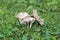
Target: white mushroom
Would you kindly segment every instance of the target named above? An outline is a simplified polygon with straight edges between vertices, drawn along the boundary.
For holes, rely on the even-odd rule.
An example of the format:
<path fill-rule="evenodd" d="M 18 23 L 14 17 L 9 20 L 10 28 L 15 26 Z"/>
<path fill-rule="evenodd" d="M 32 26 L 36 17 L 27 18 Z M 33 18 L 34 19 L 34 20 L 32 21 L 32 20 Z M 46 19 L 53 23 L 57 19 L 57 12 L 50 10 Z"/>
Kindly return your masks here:
<path fill-rule="evenodd" d="M 44 20 L 38 15 L 37 10 L 33 10 L 33 15 L 36 20 L 42 25 L 44 24 Z"/>
<path fill-rule="evenodd" d="M 21 24 L 23 24 L 27 25 L 27 29 L 28 27 L 28 25 L 31 29 L 33 22 L 34 24 L 35 18 L 31 17 L 28 13 L 24 12 L 19 12 L 21 13 L 18 13 L 17 17 L 19 20 Z M 30 26 L 29 24 L 30 22 Z"/>

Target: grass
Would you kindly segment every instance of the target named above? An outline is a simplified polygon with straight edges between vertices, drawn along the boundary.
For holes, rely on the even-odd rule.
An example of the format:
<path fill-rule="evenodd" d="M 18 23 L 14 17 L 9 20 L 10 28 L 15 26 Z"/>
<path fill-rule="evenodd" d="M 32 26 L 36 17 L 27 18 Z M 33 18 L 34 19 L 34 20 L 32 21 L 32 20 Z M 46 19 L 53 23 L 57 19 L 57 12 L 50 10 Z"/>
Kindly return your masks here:
<path fill-rule="evenodd" d="M 4 1 L 0 0 L 0 40 L 60 40 L 60 12 L 51 12 L 51 11 L 48 11 L 46 12 L 43 10 L 44 12 L 40 11 L 41 8 L 40 7 L 39 2 L 38 5 L 37 4 L 34 5 L 35 2 L 34 1 L 32 2 L 32 1 L 28 1 L 28 0 L 26 1 L 25 0 L 20 0 L 20 1 L 19 0 L 6 0 L 6 1 L 3 0 Z M 32 10 L 35 8 L 36 9 L 38 10 L 38 14 L 39 14 L 39 16 L 41 16 L 45 21 L 44 25 L 42 26 L 38 24 L 37 20 L 32 27 L 32 29 L 30 30 L 29 29 L 26 29 L 26 26 L 22 24 L 19 23 L 18 19 L 16 17 L 18 13 L 18 12 L 21 12 L 21 11 L 23 12 L 25 11 L 28 12 L 30 14 L 32 13 Z M 28 1 L 28 2 L 27 2 Z M 29 3 L 28 2 L 29 2 Z M 36 5 L 36 6 L 35 5 Z M 40 8 L 40 9 L 39 9 Z"/>

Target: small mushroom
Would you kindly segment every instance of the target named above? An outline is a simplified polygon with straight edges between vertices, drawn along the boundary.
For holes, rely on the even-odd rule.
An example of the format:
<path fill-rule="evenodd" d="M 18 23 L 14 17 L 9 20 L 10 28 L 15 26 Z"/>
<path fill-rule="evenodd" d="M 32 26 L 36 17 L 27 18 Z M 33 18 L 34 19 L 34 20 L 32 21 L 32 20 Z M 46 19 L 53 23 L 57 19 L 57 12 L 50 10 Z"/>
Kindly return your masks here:
<path fill-rule="evenodd" d="M 32 14 L 36 20 L 41 24 L 39 25 L 43 25 L 44 23 L 44 19 L 43 19 L 38 15 L 37 10 L 33 10 L 33 14 Z"/>
<path fill-rule="evenodd" d="M 20 12 L 19 14 L 18 12 L 17 18 L 18 18 L 20 23 L 23 24 L 27 25 L 27 28 L 31 28 L 34 22 L 35 22 L 35 18 L 31 17 L 27 12 Z M 29 25 L 29 23 L 30 23 L 30 24 Z"/>

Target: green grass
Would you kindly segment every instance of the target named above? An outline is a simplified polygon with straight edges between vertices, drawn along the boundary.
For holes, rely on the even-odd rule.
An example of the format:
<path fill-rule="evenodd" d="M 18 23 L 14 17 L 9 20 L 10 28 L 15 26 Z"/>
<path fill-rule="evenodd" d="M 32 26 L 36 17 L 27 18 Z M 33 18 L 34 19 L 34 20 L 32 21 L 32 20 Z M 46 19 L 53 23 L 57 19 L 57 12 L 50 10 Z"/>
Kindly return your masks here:
<path fill-rule="evenodd" d="M 36 3 L 36 1 L 31 1 L 33 0 L 30 1 L 26 0 L 28 1 L 22 0 L 7 0 L 3 1 L 5 0 L 0 0 L 0 40 L 60 40 L 60 12 L 53 12 L 49 11 L 50 10 L 49 9 L 44 10 L 46 9 L 39 4 L 41 3 Z M 45 22 L 43 26 L 39 25 L 40 24 L 36 21 L 32 27 L 32 29 L 31 30 L 27 29 L 25 25 L 24 24 L 20 24 L 17 18 L 16 17 L 19 11 L 20 12 L 25 12 L 25 11 L 29 13 L 30 14 L 32 14 L 32 10 L 35 9 L 39 10 L 38 11 L 39 16 L 43 18 Z M 49 10 L 47 11 L 45 10 Z M 56 6 L 57 6 L 57 5 L 56 4 Z M 47 7 L 47 6 L 46 5 L 46 7 Z"/>

